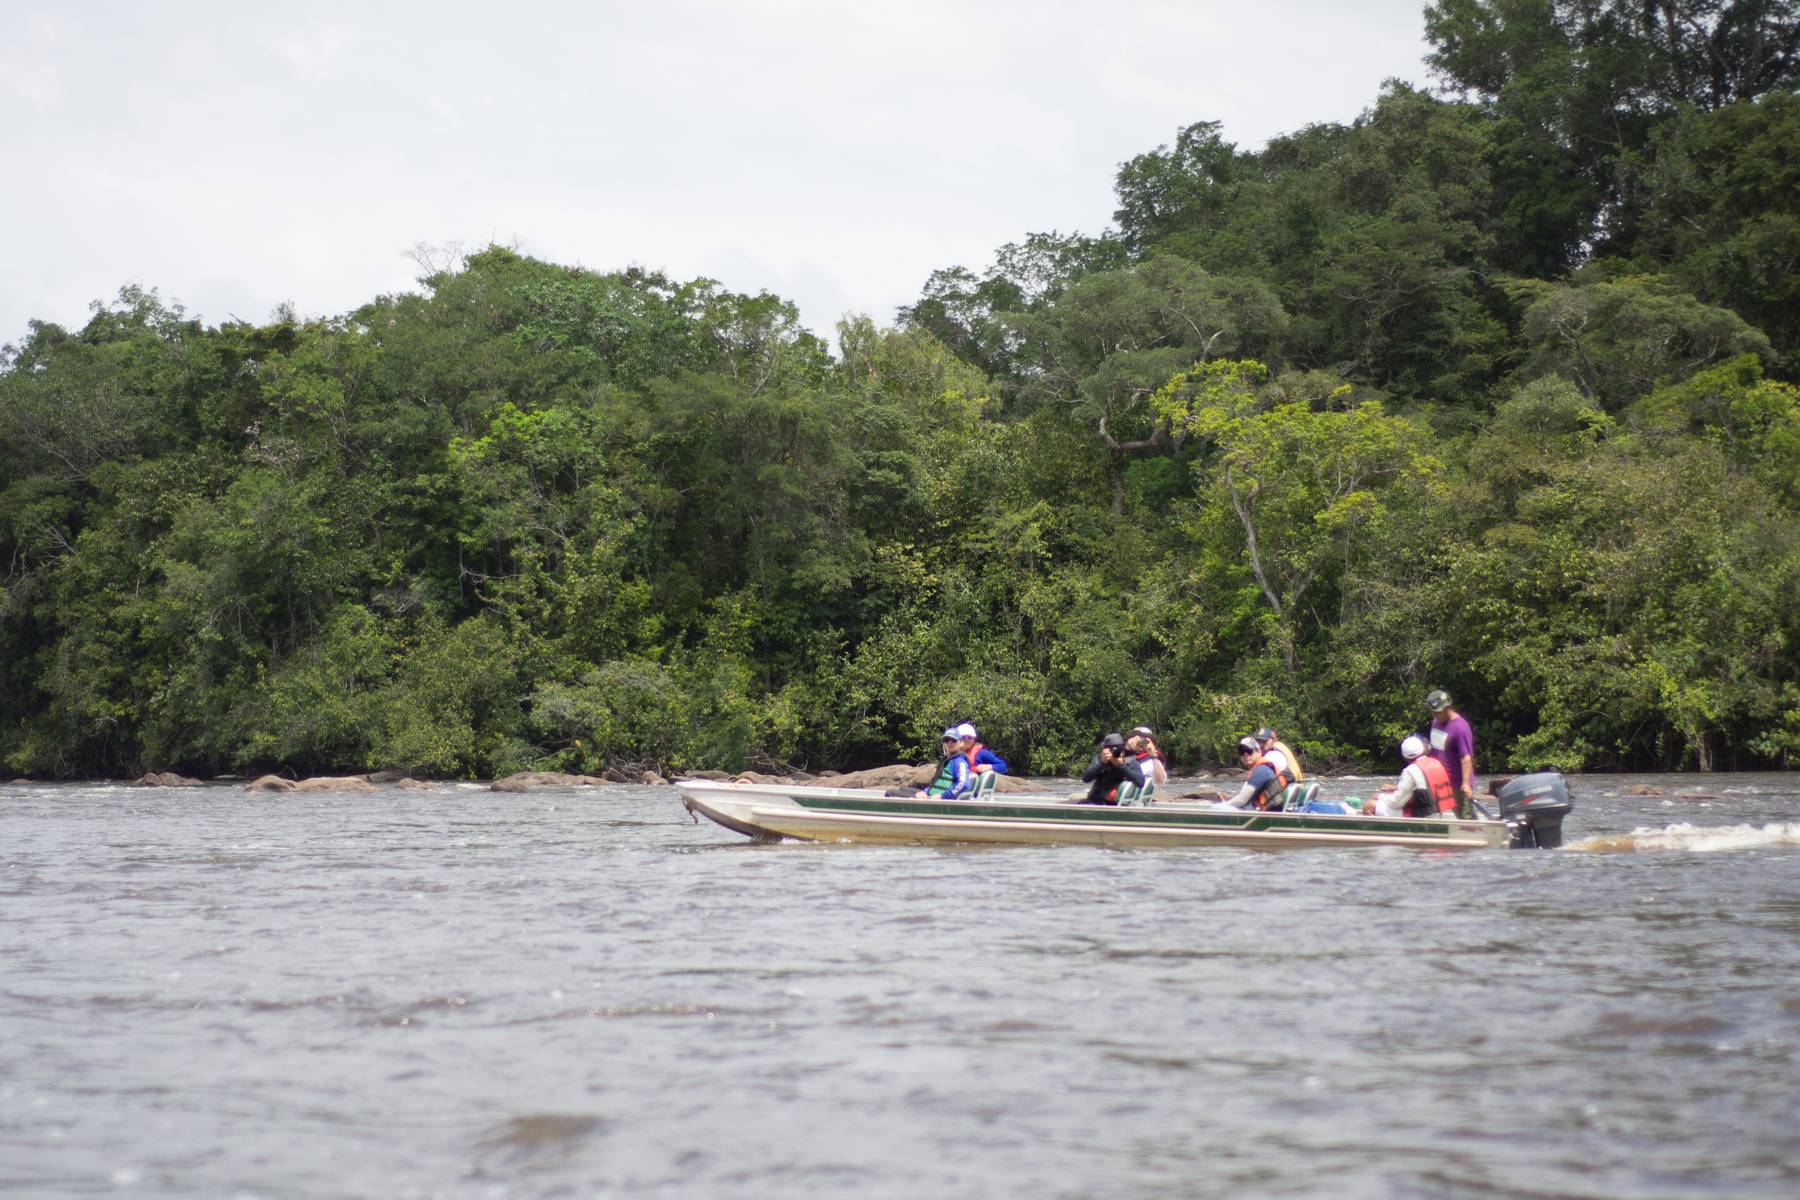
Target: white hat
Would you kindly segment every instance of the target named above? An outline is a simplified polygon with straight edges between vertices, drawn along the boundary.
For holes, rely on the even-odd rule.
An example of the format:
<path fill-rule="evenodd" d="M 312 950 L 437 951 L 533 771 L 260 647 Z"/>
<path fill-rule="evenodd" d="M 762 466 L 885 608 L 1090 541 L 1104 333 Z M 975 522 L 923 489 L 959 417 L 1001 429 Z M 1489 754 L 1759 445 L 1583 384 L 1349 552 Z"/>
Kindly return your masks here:
<path fill-rule="evenodd" d="M 1410 761 L 1426 753 L 1426 742 L 1416 734 L 1407 736 L 1400 744 L 1400 752 L 1404 758 Z"/>
<path fill-rule="evenodd" d="M 954 727 L 954 731 L 959 738 L 976 739 L 978 735 L 975 727 L 970 722 L 964 722 Z"/>

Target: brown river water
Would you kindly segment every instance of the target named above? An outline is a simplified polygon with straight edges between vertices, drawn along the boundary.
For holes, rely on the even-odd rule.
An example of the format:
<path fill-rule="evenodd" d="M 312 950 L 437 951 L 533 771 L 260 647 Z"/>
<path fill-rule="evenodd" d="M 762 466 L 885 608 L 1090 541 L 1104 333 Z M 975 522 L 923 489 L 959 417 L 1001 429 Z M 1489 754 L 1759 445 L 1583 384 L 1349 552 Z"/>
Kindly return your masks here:
<path fill-rule="evenodd" d="M 1800 1185 L 1800 775 L 1577 777 L 1563 851 L 969 849 L 756 844 L 687 816 L 674 789 L 626 786 L 498 794 L 469 784 L 420 793 L 259 795 L 236 787 L 0 786 L 0 1195 L 24 1197 L 748 1197 L 1795 1197 Z M 1368 794 L 1372 783 L 1331 781 L 1326 795 Z M 1625 795 L 1648 782 L 1668 796 Z"/>

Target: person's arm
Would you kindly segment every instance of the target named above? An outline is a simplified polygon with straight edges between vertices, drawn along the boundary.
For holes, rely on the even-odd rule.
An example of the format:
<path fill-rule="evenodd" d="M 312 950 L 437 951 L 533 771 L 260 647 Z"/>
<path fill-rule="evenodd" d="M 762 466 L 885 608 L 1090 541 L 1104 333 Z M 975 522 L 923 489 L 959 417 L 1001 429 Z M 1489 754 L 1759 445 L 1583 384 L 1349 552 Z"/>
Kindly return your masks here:
<path fill-rule="evenodd" d="M 989 748 L 984 747 L 977 757 L 977 767 L 986 766 L 996 773 L 1004 775 L 1008 773 L 1009 769 L 1007 762 L 996 753 Z"/>
<path fill-rule="evenodd" d="M 1127 780 L 1139 788 L 1143 787 L 1145 779 L 1142 767 L 1133 755 L 1126 754 L 1119 761 L 1119 765 Z"/>
<path fill-rule="evenodd" d="M 1082 782 L 1091 782 L 1097 778 L 1103 768 L 1101 757 L 1097 754 L 1080 776 Z"/>

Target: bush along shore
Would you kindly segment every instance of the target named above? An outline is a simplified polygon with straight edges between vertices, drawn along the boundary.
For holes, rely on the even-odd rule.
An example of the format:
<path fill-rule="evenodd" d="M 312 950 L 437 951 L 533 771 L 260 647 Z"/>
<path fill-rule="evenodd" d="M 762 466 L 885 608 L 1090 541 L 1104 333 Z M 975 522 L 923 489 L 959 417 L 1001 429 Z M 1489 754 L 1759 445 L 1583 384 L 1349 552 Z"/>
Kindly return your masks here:
<path fill-rule="evenodd" d="M 418 779 L 868 766 L 929 757 L 944 726 L 972 719 L 1021 773 L 1066 773 L 1105 731 L 1147 722 L 1178 762 L 1226 762 L 1236 736 L 1270 723 L 1312 763 L 1389 762 L 1435 686 L 1454 693 L 1492 770 L 1788 767 L 1800 753 L 1800 163 L 1792 7 L 1758 8 L 1758 38 L 1741 38 L 1735 2 L 1677 19 L 1621 2 L 1471 3 L 1427 6 L 1435 91 L 1390 82 L 1353 122 L 1312 124 L 1249 150 L 1201 120 L 1151 150 L 1121 147 L 1113 228 L 1025 236 L 976 265 L 943 265 L 889 325 L 851 314 L 821 338 L 786 299 L 643 269 L 596 272 L 488 246 L 341 315 L 203 324 L 152 290 L 129 286 L 78 329 L 35 321 L 0 353 L 0 770 L 39 778 L 336 774 L 394 766 Z"/>

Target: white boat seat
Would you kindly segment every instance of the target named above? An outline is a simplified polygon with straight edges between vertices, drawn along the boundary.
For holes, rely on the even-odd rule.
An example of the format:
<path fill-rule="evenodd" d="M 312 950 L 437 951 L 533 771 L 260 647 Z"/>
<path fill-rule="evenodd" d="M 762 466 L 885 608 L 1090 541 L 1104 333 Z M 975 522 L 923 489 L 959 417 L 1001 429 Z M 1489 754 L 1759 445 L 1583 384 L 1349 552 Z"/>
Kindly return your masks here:
<path fill-rule="evenodd" d="M 976 774 L 974 784 L 969 794 L 969 799 L 983 799 L 997 791 L 998 774 L 992 771 Z"/>
<path fill-rule="evenodd" d="M 1156 786 L 1153 782 L 1146 781 L 1142 788 L 1125 781 L 1117 789 L 1116 797 L 1118 806 L 1147 806 L 1153 802 Z"/>
<path fill-rule="evenodd" d="M 1286 811 L 1299 810 L 1316 798 L 1321 787 L 1316 781 L 1301 781 L 1287 785 L 1277 802 L 1270 807 Z"/>

